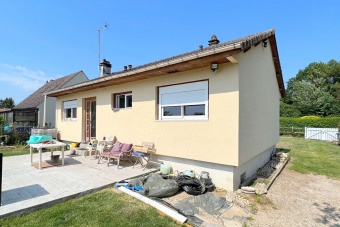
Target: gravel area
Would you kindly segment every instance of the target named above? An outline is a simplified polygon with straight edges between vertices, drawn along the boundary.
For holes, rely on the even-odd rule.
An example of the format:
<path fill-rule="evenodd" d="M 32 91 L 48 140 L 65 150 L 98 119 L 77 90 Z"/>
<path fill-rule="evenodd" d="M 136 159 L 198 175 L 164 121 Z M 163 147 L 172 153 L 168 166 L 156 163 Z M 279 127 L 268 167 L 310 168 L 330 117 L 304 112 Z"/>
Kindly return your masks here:
<path fill-rule="evenodd" d="M 292 171 L 287 168 L 285 168 L 275 181 L 268 192 L 267 197 L 276 205 L 277 209 L 273 209 L 259 210 L 257 214 L 252 217 L 255 219 L 247 223 L 248 226 L 323 226 L 340 227 L 340 181 L 331 179 L 324 176 L 316 176 L 311 174 L 305 175 Z"/>

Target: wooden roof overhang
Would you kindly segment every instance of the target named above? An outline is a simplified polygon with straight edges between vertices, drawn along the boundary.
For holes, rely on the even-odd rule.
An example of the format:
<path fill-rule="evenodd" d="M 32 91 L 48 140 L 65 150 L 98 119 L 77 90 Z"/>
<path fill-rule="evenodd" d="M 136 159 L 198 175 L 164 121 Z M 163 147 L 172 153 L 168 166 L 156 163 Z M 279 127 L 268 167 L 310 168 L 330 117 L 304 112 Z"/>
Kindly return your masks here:
<path fill-rule="evenodd" d="M 285 97 L 285 90 L 277 47 L 274 28 L 270 30 L 235 40 L 213 46 L 208 47 L 204 49 L 191 52 L 155 62 L 137 67 L 124 71 L 117 72 L 69 87 L 45 93 L 48 96 L 55 97 L 106 87 L 155 77 L 197 69 L 209 66 L 212 62 L 222 64 L 227 63 L 231 60 L 230 56 L 242 52 L 246 52 L 251 49 L 252 46 L 256 46 L 263 42 L 269 41 L 276 73 L 276 77 L 281 97 Z"/>
<path fill-rule="evenodd" d="M 172 74 L 205 67 L 210 66 L 211 62 L 222 64 L 230 62 L 226 57 L 243 51 L 239 48 L 234 50 L 219 53 L 208 56 L 200 57 L 186 61 L 184 60 L 175 64 L 158 67 L 154 69 L 146 70 L 141 69 L 133 71 L 128 70 L 122 72 L 117 75 L 101 77 L 88 82 L 82 83 L 74 86 L 67 89 L 63 89 L 52 92 L 46 94 L 50 97 L 55 97 L 86 91 L 109 86 L 141 80 L 155 77 L 160 76 Z"/>

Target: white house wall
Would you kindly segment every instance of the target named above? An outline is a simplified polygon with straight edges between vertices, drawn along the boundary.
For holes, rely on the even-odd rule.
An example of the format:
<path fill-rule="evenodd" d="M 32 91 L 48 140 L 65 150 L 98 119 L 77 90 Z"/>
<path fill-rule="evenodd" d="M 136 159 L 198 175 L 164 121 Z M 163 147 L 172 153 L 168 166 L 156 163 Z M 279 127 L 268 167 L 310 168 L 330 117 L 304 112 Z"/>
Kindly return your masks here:
<path fill-rule="evenodd" d="M 237 58 L 239 62 L 240 93 L 239 97 L 240 101 L 239 122 L 239 164 L 240 166 L 271 147 L 279 141 L 279 107 L 280 95 L 272 57 L 270 44 L 268 41 L 266 49 L 262 44 L 251 48 L 248 52 L 239 54 Z"/>

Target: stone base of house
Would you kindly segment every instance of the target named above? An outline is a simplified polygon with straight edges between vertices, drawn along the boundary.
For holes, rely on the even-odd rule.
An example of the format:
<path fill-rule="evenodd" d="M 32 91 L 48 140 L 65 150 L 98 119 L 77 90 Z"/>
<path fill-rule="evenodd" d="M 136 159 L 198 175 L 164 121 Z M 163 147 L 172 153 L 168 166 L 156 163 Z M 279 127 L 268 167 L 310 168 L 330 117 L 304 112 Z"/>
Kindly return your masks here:
<path fill-rule="evenodd" d="M 166 163 L 171 165 L 173 171 L 177 171 L 181 172 L 187 170 L 192 170 L 199 174 L 203 171 L 209 172 L 211 178 L 216 187 L 226 189 L 224 190 L 233 191 L 238 189 L 241 182 L 241 176 L 246 179 L 251 176 L 262 166 L 269 161 L 271 155 L 275 148 L 275 145 L 274 145 L 252 159 L 238 167 L 218 164 L 187 159 L 171 157 L 166 156 L 158 155 L 153 156 L 153 161 L 160 163 Z"/>
<path fill-rule="evenodd" d="M 234 177 L 233 184 L 234 190 L 238 189 L 240 184 L 246 179 L 252 176 L 258 169 L 266 164 L 270 159 L 271 155 L 275 153 L 276 146 L 274 144 L 273 146 L 267 149 L 247 162 L 239 166 L 234 168 L 234 172 L 233 177 Z"/>

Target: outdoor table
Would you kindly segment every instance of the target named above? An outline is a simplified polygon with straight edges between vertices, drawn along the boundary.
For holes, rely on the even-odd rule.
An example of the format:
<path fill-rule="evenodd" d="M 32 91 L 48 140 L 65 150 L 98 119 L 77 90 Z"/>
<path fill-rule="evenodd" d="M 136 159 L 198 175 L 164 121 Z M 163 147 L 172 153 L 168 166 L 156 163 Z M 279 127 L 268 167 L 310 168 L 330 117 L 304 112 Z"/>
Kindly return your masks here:
<path fill-rule="evenodd" d="M 132 156 L 136 158 L 136 160 L 133 166 L 133 169 L 137 163 L 140 163 L 143 168 L 144 166 L 143 170 L 145 170 L 146 167 L 149 162 L 151 155 L 150 153 L 137 152 L 133 152 L 132 155 Z M 143 158 L 146 162 L 144 165 L 143 162 Z"/>
<path fill-rule="evenodd" d="M 55 148 L 62 147 L 62 151 L 61 149 L 62 155 L 62 165 L 64 165 L 64 149 L 66 145 L 67 144 L 57 141 L 56 143 L 50 144 L 41 144 L 43 143 L 35 144 L 30 144 L 30 151 L 31 163 L 33 163 L 33 148 L 34 148 L 38 149 L 39 153 L 39 168 L 41 171 L 42 167 L 42 150 L 43 148 L 47 149 L 51 149 Z M 51 153 L 53 156 L 53 151 Z"/>

